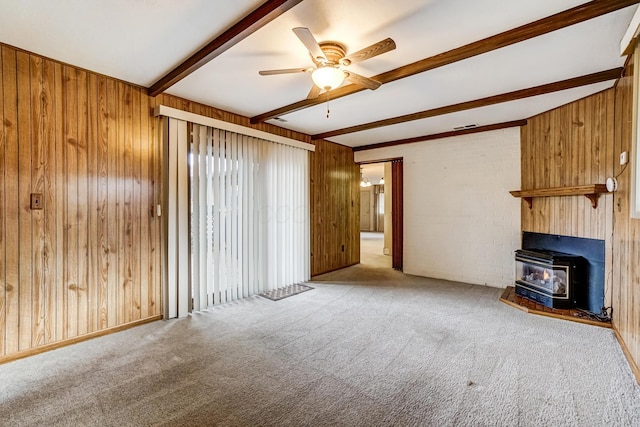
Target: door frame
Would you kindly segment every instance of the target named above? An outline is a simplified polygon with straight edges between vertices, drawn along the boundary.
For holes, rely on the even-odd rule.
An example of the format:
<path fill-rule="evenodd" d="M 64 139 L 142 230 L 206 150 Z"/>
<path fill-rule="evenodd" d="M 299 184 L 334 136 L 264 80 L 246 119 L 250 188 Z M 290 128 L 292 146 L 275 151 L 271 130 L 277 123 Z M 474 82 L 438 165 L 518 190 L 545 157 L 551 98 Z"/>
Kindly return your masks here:
<path fill-rule="evenodd" d="M 403 270 L 403 227 L 404 221 L 403 208 L 404 180 L 403 157 L 391 158 L 359 162 L 357 164 L 359 165 L 381 163 L 385 163 L 390 162 L 392 166 L 392 213 L 392 268 L 401 271 Z"/>

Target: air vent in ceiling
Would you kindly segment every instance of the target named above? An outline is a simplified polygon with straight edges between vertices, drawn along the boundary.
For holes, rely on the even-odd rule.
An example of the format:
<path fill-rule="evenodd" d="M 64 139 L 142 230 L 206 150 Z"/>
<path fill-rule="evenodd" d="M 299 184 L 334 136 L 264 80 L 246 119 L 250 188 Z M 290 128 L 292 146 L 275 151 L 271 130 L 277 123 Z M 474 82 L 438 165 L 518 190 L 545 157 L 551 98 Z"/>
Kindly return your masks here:
<path fill-rule="evenodd" d="M 470 125 L 466 125 L 452 128 L 456 131 L 468 129 L 477 127 L 479 125 L 477 124 L 468 124 Z"/>
<path fill-rule="evenodd" d="M 287 121 L 288 120 L 278 117 L 274 117 L 273 120 L 280 121 L 278 122 L 286 123 Z"/>

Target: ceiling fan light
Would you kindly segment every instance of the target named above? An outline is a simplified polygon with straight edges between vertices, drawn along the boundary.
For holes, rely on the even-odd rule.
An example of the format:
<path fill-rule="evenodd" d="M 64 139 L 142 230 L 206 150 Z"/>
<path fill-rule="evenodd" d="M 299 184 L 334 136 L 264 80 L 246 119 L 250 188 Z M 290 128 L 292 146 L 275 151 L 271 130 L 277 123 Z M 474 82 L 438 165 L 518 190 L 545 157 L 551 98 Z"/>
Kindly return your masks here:
<path fill-rule="evenodd" d="M 311 76 L 314 83 L 317 86 L 328 91 L 336 88 L 340 86 L 343 82 L 346 77 L 344 71 L 341 70 L 332 66 L 326 66 L 318 68 L 312 72 Z"/>

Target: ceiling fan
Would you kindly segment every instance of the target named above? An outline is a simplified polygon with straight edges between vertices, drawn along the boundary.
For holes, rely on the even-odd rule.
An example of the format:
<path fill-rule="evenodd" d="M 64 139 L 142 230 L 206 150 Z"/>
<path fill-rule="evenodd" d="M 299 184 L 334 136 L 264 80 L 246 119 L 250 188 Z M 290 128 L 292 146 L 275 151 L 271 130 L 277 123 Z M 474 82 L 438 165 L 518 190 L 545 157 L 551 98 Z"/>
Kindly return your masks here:
<path fill-rule="evenodd" d="M 343 44 L 332 41 L 318 43 L 309 29 L 304 27 L 297 27 L 292 30 L 308 50 L 315 67 L 280 69 L 259 71 L 260 76 L 306 72 L 310 73 L 314 84 L 306 99 L 313 99 L 318 97 L 322 91 L 329 91 L 338 87 L 346 80 L 353 83 L 375 91 L 382 83 L 344 69 L 351 64 L 369 59 L 392 50 L 396 48 L 395 42 L 390 38 L 383 40 L 349 55 L 346 55 L 346 49 Z"/>

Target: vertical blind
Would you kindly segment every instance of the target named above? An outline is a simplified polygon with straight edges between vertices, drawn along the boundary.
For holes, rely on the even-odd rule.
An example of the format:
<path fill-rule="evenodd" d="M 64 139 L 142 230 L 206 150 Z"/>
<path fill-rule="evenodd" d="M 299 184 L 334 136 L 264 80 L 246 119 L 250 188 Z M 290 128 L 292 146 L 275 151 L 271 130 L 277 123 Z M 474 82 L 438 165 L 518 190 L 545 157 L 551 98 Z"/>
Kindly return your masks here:
<path fill-rule="evenodd" d="M 189 124 L 191 131 L 189 158 L 190 208 L 189 232 L 190 240 L 190 283 L 194 311 L 277 288 L 309 280 L 310 275 L 309 254 L 309 178 L 307 150 L 272 142 L 259 138 L 197 124 Z"/>

